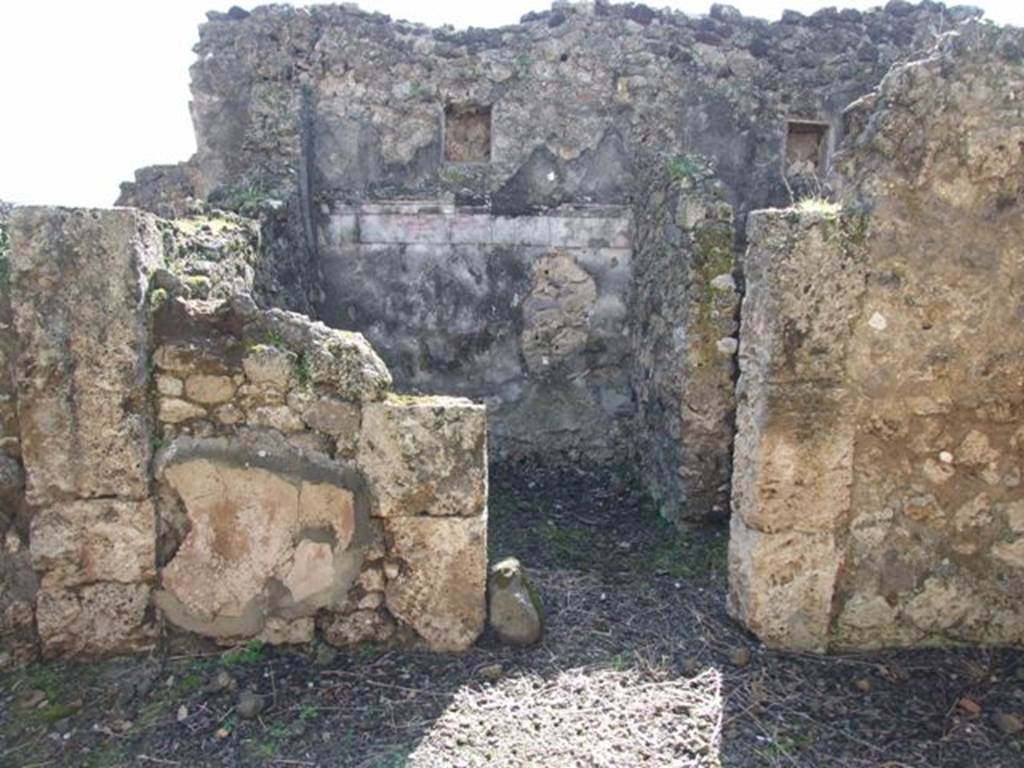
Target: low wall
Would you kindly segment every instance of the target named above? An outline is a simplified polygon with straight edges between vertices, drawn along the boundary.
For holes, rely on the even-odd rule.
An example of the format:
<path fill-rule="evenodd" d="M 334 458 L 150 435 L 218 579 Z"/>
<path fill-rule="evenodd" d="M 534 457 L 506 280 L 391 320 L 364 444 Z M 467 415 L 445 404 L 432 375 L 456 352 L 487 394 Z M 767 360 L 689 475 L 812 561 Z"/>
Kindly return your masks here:
<path fill-rule="evenodd" d="M 601 459 L 622 454 L 634 410 L 629 375 L 630 345 L 627 311 L 631 281 L 631 217 L 628 208 L 596 206 L 559 209 L 549 215 L 508 217 L 437 202 L 335 205 L 322 210 L 318 228 L 318 250 L 324 285 L 318 316 L 331 326 L 358 329 L 380 350 L 400 386 L 428 392 L 449 392 L 482 400 L 488 407 L 494 454 L 573 451 L 572 456 Z"/>
<path fill-rule="evenodd" d="M 486 574 L 486 423 L 484 408 L 459 398 L 394 396 L 389 371 L 360 334 L 334 330 L 292 312 L 259 310 L 248 291 L 255 281 L 253 229 L 236 217 L 163 221 L 137 211 L 17 208 L 12 218 L 9 293 L 16 338 L 13 357 L 3 359 L 16 384 L 18 421 L 4 421 L 4 456 L 23 456 L 26 480 L 24 504 L 4 485 L 3 520 L 7 537 L 0 583 L 2 649 L 19 657 L 83 656 L 147 648 L 167 629 L 187 630 L 229 643 L 254 636 L 272 642 L 309 642 L 318 628 L 331 644 L 394 640 L 450 651 L 468 647 L 484 627 Z"/>
<path fill-rule="evenodd" d="M 329 643 L 422 639 L 434 649 L 458 650 L 471 645 L 483 628 L 486 569 L 486 429 L 484 408 L 459 398 L 390 396 L 388 371 L 360 335 L 327 328 L 300 315 L 274 310 L 261 313 L 248 299 L 224 302 L 169 301 L 155 312 L 156 406 L 161 447 L 155 464 L 162 532 L 160 544 L 161 586 L 155 601 L 173 625 L 226 641 L 258 636 L 273 643 L 312 641 L 317 621 Z"/>

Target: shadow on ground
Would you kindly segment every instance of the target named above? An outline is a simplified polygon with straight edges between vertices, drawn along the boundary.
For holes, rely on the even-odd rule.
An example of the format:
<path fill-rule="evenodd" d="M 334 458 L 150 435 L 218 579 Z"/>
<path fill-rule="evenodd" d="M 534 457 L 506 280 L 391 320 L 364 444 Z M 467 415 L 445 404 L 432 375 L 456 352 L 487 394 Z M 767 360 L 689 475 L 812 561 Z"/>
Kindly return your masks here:
<path fill-rule="evenodd" d="M 1013 734 L 1013 715 L 1024 716 L 1024 654 L 1007 650 L 922 651 L 822 658 L 767 652 L 726 617 L 725 610 L 725 531 L 703 530 L 681 539 L 657 517 L 648 501 L 617 473 L 592 469 L 557 471 L 526 463 L 492 469 L 492 555 L 516 554 L 528 565 L 548 607 L 548 631 L 542 643 L 530 649 L 505 649 L 487 635 L 466 655 L 446 656 L 369 646 L 342 653 L 330 649 L 278 650 L 255 645 L 224 652 L 175 652 L 90 665 L 39 665 L 0 676 L 0 766 L 357 766 L 364 768 L 476 766 L 1020 766 L 1024 734 Z M 244 720 L 235 708 L 241 689 L 259 693 L 266 705 L 258 717 Z M 207 690 L 218 679 L 233 681 L 229 690 Z"/>

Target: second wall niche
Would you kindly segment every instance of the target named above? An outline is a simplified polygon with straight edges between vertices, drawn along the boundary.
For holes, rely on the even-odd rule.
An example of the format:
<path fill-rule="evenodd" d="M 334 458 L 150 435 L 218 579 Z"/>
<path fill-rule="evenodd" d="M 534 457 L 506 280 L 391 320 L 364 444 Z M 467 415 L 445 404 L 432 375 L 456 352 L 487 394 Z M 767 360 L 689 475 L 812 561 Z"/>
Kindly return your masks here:
<path fill-rule="evenodd" d="M 491 134 L 492 112 L 491 106 L 485 105 L 448 104 L 445 108 L 444 119 L 444 161 L 455 163 L 485 163 L 491 160 Z"/>
<path fill-rule="evenodd" d="M 820 176 L 826 168 L 829 143 L 829 124 L 820 122 L 791 120 L 787 124 L 785 155 L 785 176 L 790 177 L 811 177 Z"/>

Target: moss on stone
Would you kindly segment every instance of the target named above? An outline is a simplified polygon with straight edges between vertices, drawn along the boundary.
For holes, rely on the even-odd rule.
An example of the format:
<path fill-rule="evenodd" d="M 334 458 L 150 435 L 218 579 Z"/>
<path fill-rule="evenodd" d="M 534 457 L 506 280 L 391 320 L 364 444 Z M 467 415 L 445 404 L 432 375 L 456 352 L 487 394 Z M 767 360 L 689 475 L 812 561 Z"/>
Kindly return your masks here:
<path fill-rule="evenodd" d="M 149 303 L 152 310 L 157 310 L 165 304 L 169 297 L 168 292 L 162 288 L 158 288 L 151 291 L 149 297 Z"/>
<path fill-rule="evenodd" d="M 220 234 L 229 230 L 239 229 L 244 226 L 236 220 L 217 213 L 207 216 L 198 216 L 175 219 L 169 223 L 185 235 L 192 235 L 207 229 L 213 234 Z"/>
<path fill-rule="evenodd" d="M 0 291 L 6 291 L 9 289 L 11 277 L 9 236 L 5 228 L 0 227 Z"/>
<path fill-rule="evenodd" d="M 689 154 L 669 156 L 665 162 L 665 170 L 671 180 L 675 182 L 694 182 L 699 180 L 706 171 L 706 165 L 700 157 Z"/>
<path fill-rule="evenodd" d="M 301 351 L 297 353 L 294 365 L 296 377 L 300 386 L 307 389 L 312 387 L 313 383 L 313 377 L 310 360 L 305 351 Z"/>
<path fill-rule="evenodd" d="M 221 188 L 211 193 L 209 200 L 222 209 L 247 215 L 256 214 L 260 208 L 267 200 L 276 198 L 267 181 L 259 180 L 257 181 L 244 181 L 237 184 Z"/>
<path fill-rule="evenodd" d="M 524 575 L 523 579 L 523 583 L 543 628 L 545 621 L 545 613 L 542 601 L 541 601 L 538 590 L 534 587 L 533 583 Z"/>
<path fill-rule="evenodd" d="M 698 310 L 695 328 L 698 338 L 700 358 L 705 362 L 712 360 L 717 353 L 718 330 L 715 323 L 716 290 L 712 284 L 713 280 L 720 275 L 731 273 L 734 265 L 733 229 L 724 222 L 717 222 L 699 227 L 693 234 L 694 251 L 692 256 L 694 273 L 693 291 Z"/>
<path fill-rule="evenodd" d="M 857 258 L 861 255 L 866 244 L 869 230 L 869 219 L 865 213 L 849 213 L 836 206 L 835 213 L 826 217 L 824 226 L 825 240 L 838 243 L 845 256 L 852 259 Z"/>

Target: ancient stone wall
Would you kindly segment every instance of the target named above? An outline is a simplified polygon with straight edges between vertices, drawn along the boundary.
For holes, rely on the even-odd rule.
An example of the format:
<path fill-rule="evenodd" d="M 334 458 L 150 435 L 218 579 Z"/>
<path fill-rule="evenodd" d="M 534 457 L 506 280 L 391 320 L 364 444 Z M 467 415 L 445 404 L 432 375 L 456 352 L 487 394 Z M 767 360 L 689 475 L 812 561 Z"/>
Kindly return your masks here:
<path fill-rule="evenodd" d="M 332 207 L 329 225 L 321 229 L 319 244 L 327 298 L 321 306 L 321 318 L 334 327 L 360 327 L 408 387 L 429 391 L 437 389 L 485 400 L 492 418 L 491 442 L 504 453 L 529 451 L 542 441 L 550 451 L 568 451 L 572 456 L 599 459 L 623 454 L 633 407 L 629 376 L 630 342 L 626 323 L 631 277 L 631 212 L 615 206 L 565 207 L 545 216 L 504 217 L 451 205 L 411 202 Z"/>
<path fill-rule="evenodd" d="M 260 258 L 257 224 L 221 211 L 164 221 L 132 209 L 96 210 L 16 208 L 11 223 L 10 273 L 5 275 L 1 320 L 12 319 L 0 369 L 14 384 L 0 386 L 5 410 L 16 394 L 16 421 L 4 410 L 2 516 L 5 544 L 0 571 L 0 650 L 17 658 L 90 655 L 148 648 L 165 630 L 197 632 L 224 644 L 255 637 L 274 643 L 311 641 L 317 628 L 328 643 L 349 644 L 368 640 L 419 643 L 436 650 L 463 650 L 481 633 L 485 617 L 487 484 L 485 408 L 460 398 L 393 395 L 388 369 L 360 334 L 331 329 L 298 314 L 258 308 L 251 295 Z"/>
<path fill-rule="evenodd" d="M 581 205 L 623 206 L 642 219 L 648 155 L 676 168 L 701 155 L 710 158 L 742 230 L 747 211 L 822 187 L 826 160 L 843 133 L 842 109 L 875 86 L 893 63 L 930 48 L 936 36 L 976 11 L 897 1 L 870 12 L 824 10 L 809 17 L 788 12 L 778 24 L 744 17 L 725 5 L 700 18 L 631 4 L 564 3 L 497 30 L 433 30 L 342 5 L 295 9 L 280 5 L 213 15 L 201 29 L 191 84 L 199 153 L 176 174 L 163 167 L 142 172 L 123 200 L 167 207 L 167 190 L 192 184 L 198 196 L 261 216 L 264 244 L 257 298 L 262 305 L 299 309 L 335 325 L 365 332 L 389 363 L 399 386 L 431 392 L 456 391 L 489 402 L 495 454 L 526 449 L 566 457 L 584 442 L 597 458 L 626 455 L 624 436 L 641 423 L 638 448 L 670 518 L 722 506 L 730 440 L 719 411 L 732 395 L 717 359 L 710 376 L 696 355 L 649 387 L 644 377 L 675 365 L 645 360 L 663 340 L 623 345 L 601 303 L 610 298 L 642 312 L 653 305 L 627 258 L 615 257 L 616 267 L 574 257 L 573 275 L 562 276 L 573 302 L 591 303 L 588 279 L 595 279 L 592 320 L 562 318 L 591 326 L 584 335 L 558 321 L 552 332 L 583 348 L 555 364 L 534 365 L 537 349 L 512 344 L 544 304 L 544 315 L 565 316 L 564 310 L 524 297 L 555 288 L 537 283 L 532 267 L 557 248 L 535 234 L 557 227 Z M 385 242 L 369 242 L 345 230 L 353 215 L 373 221 L 375 203 L 397 213 Z M 664 410 L 672 439 L 653 446 L 642 430 Z M 703 332 L 685 325 L 703 318 L 679 309 L 677 335 L 695 340 Z M 622 323 L 628 334 L 666 319 L 628 314 Z M 494 216 L 496 239 L 459 228 Z M 696 262 L 663 272 L 666 282 L 702 271 Z M 526 242 L 510 242 L 507 217 L 517 217 Z M 435 241 L 435 228 L 451 226 L 454 240 Z M 664 289 L 690 296 L 687 282 Z M 674 455 L 684 431 L 687 458 Z M 699 402 L 708 415 L 678 408 Z M 408 200 L 424 201 L 415 220 Z M 591 248 L 578 238 L 568 248 Z"/>
<path fill-rule="evenodd" d="M 668 520 L 705 521 L 728 516 L 734 401 L 733 362 L 736 349 L 738 294 L 734 277 L 733 210 L 712 170 L 698 158 L 689 156 L 667 164 L 660 158 L 650 158 L 637 195 L 631 323 L 634 354 L 632 376 L 637 408 L 633 447 L 644 483 Z"/>
<path fill-rule="evenodd" d="M 297 181 L 308 184 L 315 201 L 336 196 L 342 198 L 451 195 L 492 202 L 497 212 L 517 212 L 569 202 L 621 203 L 628 190 L 633 155 L 642 144 L 669 153 L 695 153 L 714 157 L 731 195 L 744 211 L 785 199 L 783 176 L 788 119 L 823 123 L 838 132 L 843 108 L 872 89 L 892 64 L 931 47 L 935 35 L 978 11 L 896 1 L 870 12 L 823 10 L 807 18 L 790 11 L 777 23 L 743 17 L 727 6 L 714 6 L 709 16 L 697 17 L 630 4 L 560 3 L 550 11 L 528 14 L 520 24 L 493 30 L 434 30 L 345 6 L 261 7 L 251 13 L 213 14 L 201 30 L 193 76 L 193 111 L 200 148 L 196 159 L 202 194 L 255 181 L 291 188 Z"/>
<path fill-rule="evenodd" d="M 1024 641 L 1024 616 L 1019 599 L 1024 577 L 1020 436 L 1024 374 L 1018 288 L 1024 278 L 1020 205 L 1024 164 L 1024 123 L 1018 102 L 1024 90 L 1024 32 L 976 24 L 963 27 L 927 59 L 894 69 L 877 92 L 851 110 L 852 133 L 837 159 L 846 212 L 769 212 L 752 217 L 740 349 L 741 375 L 735 467 L 731 598 L 734 613 L 771 645 L 800 648 L 847 648 L 954 643 L 1019 643 Z"/>

